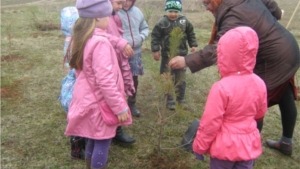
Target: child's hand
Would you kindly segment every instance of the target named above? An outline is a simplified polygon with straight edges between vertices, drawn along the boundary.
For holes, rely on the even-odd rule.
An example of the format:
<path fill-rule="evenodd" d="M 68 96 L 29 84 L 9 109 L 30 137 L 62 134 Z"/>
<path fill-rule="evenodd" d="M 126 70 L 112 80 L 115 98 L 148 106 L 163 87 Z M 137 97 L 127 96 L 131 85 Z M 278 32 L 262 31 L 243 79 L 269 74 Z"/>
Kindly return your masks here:
<path fill-rule="evenodd" d="M 123 50 L 123 54 L 129 57 L 129 58 L 133 56 L 134 54 L 132 47 L 128 44 L 127 44 Z"/>
<path fill-rule="evenodd" d="M 204 161 L 204 156 L 201 154 L 195 153 L 194 151 L 194 155 L 197 157 L 195 158 L 201 161 Z"/>
<path fill-rule="evenodd" d="M 160 59 L 160 52 L 154 52 L 153 55 L 154 60 L 159 61 Z"/>
<path fill-rule="evenodd" d="M 126 121 L 127 121 L 128 117 L 128 113 L 126 110 L 126 112 L 117 116 L 120 123 L 122 123 Z"/>
<path fill-rule="evenodd" d="M 196 52 L 197 51 L 197 47 L 192 47 L 191 50 L 191 52 Z"/>

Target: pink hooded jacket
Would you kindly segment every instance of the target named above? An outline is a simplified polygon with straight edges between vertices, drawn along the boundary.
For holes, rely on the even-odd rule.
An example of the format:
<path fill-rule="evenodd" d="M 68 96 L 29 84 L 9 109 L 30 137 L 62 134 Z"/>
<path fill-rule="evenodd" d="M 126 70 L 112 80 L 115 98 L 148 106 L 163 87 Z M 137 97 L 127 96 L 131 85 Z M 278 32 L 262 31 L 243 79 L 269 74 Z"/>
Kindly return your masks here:
<path fill-rule="evenodd" d="M 101 29 L 95 28 L 93 36 L 88 40 L 84 50 L 83 63 L 83 69 L 76 72 L 76 82 L 75 82 L 73 95 L 68 114 L 68 124 L 65 133 L 66 135 L 70 136 L 74 135 L 98 140 L 112 138 L 115 136 L 118 125 L 109 126 L 103 121 L 99 107 L 99 103 L 107 103 L 115 115 L 125 112 L 127 110 L 129 113 L 129 118 L 125 124 L 132 124 L 132 118 L 126 100 L 124 89 L 124 84 L 115 51 L 111 44 L 107 38 L 109 35 Z M 95 94 L 97 98 L 93 95 Z"/>
<path fill-rule="evenodd" d="M 200 154 L 210 154 L 211 157 L 223 160 L 236 161 L 256 159 L 262 152 L 260 133 L 257 128 L 256 119 L 262 118 L 265 114 L 267 110 L 267 100 L 266 85 L 253 71 L 256 61 L 256 56 L 258 48 L 258 37 L 254 30 L 248 27 L 238 27 L 228 31 L 219 41 L 217 50 L 218 54 L 218 67 L 221 75 L 221 79 L 213 85 L 209 93 L 205 107 L 204 113 L 200 121 L 200 123 L 193 145 L 193 152 Z"/>
<path fill-rule="evenodd" d="M 128 61 L 128 56 L 125 56 L 122 52 L 122 51 L 128 43 L 127 40 L 123 39 L 122 34 L 123 36 L 122 24 L 120 19 L 118 15 L 114 14 L 115 15 L 111 15 L 110 18 L 109 24 L 107 28 L 107 33 L 116 37 L 116 41 L 111 40 L 111 43 L 118 43 L 121 45 L 120 48 L 115 48 L 116 50 L 116 55 L 118 59 L 120 70 L 121 68 L 122 77 L 123 75 L 124 85 L 125 91 L 127 95 L 132 96 L 132 93 L 135 93 L 135 89 L 133 81 L 132 76 L 131 68 Z"/>

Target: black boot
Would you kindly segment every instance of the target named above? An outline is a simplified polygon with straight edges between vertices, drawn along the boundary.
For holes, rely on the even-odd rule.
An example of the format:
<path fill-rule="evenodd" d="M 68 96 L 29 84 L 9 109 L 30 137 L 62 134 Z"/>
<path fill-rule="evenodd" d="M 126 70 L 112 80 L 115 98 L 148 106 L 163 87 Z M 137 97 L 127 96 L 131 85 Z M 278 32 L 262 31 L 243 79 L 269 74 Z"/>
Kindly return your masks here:
<path fill-rule="evenodd" d="M 122 127 L 119 126 L 116 131 L 116 135 L 113 139 L 114 142 L 124 145 L 130 145 L 134 143 L 135 143 L 136 140 L 125 133 L 123 132 Z"/>
<path fill-rule="evenodd" d="M 71 136 L 70 138 L 71 148 L 71 158 L 74 159 L 80 159 L 84 160 L 85 158 L 85 149 L 86 139 L 82 137 L 75 136 Z"/>
<path fill-rule="evenodd" d="M 135 103 L 133 104 L 129 103 L 129 106 L 132 116 L 139 117 L 140 117 L 141 114 L 139 110 L 136 108 Z"/>
<path fill-rule="evenodd" d="M 136 107 L 135 105 L 136 101 L 136 94 L 136 93 L 132 95 L 134 96 L 129 96 L 128 99 L 128 105 L 130 109 L 132 116 L 139 117 L 140 117 L 141 113 L 140 112 Z"/>

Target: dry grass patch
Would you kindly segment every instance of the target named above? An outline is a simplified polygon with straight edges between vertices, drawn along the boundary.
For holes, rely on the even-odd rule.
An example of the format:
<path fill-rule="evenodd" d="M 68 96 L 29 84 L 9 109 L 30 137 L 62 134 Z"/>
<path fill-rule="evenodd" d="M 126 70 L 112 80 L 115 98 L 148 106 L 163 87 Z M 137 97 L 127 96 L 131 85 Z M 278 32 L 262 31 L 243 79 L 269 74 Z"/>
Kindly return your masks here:
<path fill-rule="evenodd" d="M 1 16 L 1 101 L 1 169 L 12 169 L 16 168 L 23 169 L 34 168 L 81 169 L 85 167 L 84 161 L 74 161 L 69 158 L 70 150 L 69 138 L 63 135 L 67 123 L 65 114 L 57 100 L 60 88 L 60 81 L 66 73 L 63 69 L 63 47 L 64 39 L 59 29 L 51 30 L 47 28 L 43 31 L 39 30 L 34 24 L 32 11 L 38 18 L 38 22 L 52 23 L 58 27 L 60 10 L 65 6 L 74 5 L 74 1 L 64 0 L 59 4 L 50 4 L 50 0 L 44 6 L 27 6 L 5 9 Z M 193 120 L 201 117 L 209 90 L 212 84 L 220 78 L 216 66 L 212 66 L 193 74 L 187 69 L 187 83 L 186 96 L 187 106 L 181 109 L 166 112 L 167 117 L 172 116 L 163 128 L 162 146 L 163 151 L 157 153 L 158 133 L 158 111 L 161 107 L 163 96 L 159 92 L 158 83 L 160 79 L 159 72 L 160 62 L 154 61 L 150 48 L 150 41 L 148 38 L 143 47 L 143 58 L 145 74 L 139 78 L 139 86 L 137 98 L 137 106 L 143 115 L 139 118 L 134 118 L 133 124 L 128 127 L 124 127 L 124 131 L 135 138 L 137 142 L 131 147 L 122 147 L 113 143 L 110 148 L 108 163 L 109 169 L 151 169 L 176 168 L 190 169 L 209 168 L 209 159 L 207 155 L 204 162 L 197 161 L 193 154 L 183 151 L 180 147 L 180 142 L 184 133 Z M 274 169 L 279 168 L 298 169 L 300 158 L 300 117 L 298 114 L 297 123 L 294 135 L 294 151 L 292 157 L 287 157 L 263 145 L 263 153 L 256 162 L 255 169 Z M 198 5 L 199 1 L 184 1 L 183 13 L 194 25 L 200 49 L 207 44 L 210 34 L 212 21 L 211 14 Z M 271 107 L 266 116 L 266 122 L 262 134 L 263 141 L 269 138 L 276 139 L 281 136 L 281 122 L 278 107 Z M 137 5 L 143 9 L 149 6 L 153 11 L 149 20 L 150 30 L 153 25 L 164 13 L 164 1 L 137 1 Z M 279 0 L 279 4 L 283 5 L 287 16 L 281 21 L 285 26 L 298 0 L 285 1 Z M 300 31 L 296 17 L 291 27 L 293 33 L 300 43 L 299 35 Z M 298 71 L 296 77 L 297 84 L 300 84 L 300 71 Z M 297 102 L 298 110 L 300 110 L 300 102 Z"/>

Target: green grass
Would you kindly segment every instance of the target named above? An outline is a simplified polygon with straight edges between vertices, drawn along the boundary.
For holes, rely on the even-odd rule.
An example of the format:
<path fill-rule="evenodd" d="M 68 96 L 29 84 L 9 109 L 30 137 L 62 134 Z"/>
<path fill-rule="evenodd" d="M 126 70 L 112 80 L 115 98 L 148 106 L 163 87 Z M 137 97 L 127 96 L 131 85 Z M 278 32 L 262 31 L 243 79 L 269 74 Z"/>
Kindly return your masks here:
<path fill-rule="evenodd" d="M 69 158 L 70 149 L 69 138 L 63 135 L 67 123 L 65 114 L 57 100 L 60 89 L 60 82 L 66 73 L 63 69 L 63 48 L 64 38 L 59 30 L 50 30 L 42 31 L 33 26 L 37 23 L 46 25 L 50 22 L 54 24 L 59 24 L 59 14 L 62 7 L 75 3 L 67 0 L 51 5 L 21 6 L 17 7 L 1 8 L 1 169 L 29 169 L 33 168 L 66 169 L 80 169 L 85 167 L 84 161 L 74 161 Z M 123 129 L 129 134 L 136 138 L 137 142 L 131 147 L 127 148 L 112 144 L 109 154 L 109 168 L 116 169 L 151 169 L 155 168 L 164 169 L 185 169 L 208 168 L 209 164 L 209 155 L 204 162 L 197 161 L 193 155 L 178 148 L 183 135 L 187 128 L 194 119 L 201 117 L 208 92 L 212 84 L 220 78 L 215 65 L 194 74 L 187 70 L 187 89 L 186 93 L 187 107 L 174 112 L 168 110 L 165 116 L 173 116 L 163 127 L 162 151 L 160 155 L 156 153 L 158 142 L 158 111 L 161 107 L 163 97 L 160 93 L 159 82 L 155 82 L 159 79 L 159 62 L 154 61 L 151 53 L 145 51 L 143 55 L 145 70 L 145 74 L 139 78 L 140 86 L 138 90 L 138 99 L 137 106 L 143 114 L 140 118 L 135 118 L 132 125 Z M 256 161 L 255 168 L 260 169 L 298 169 L 300 164 L 300 128 L 298 115 L 294 136 L 294 151 L 291 157 L 285 156 L 263 145 L 263 153 Z M 196 35 L 200 45 L 199 49 L 206 44 L 210 35 L 211 21 L 211 15 L 202 9 L 194 12 L 185 8 L 190 13 L 185 13 L 195 26 Z M 277 139 L 281 134 L 281 127 L 280 114 L 276 106 L 269 109 L 265 119 L 265 124 L 262 134 L 263 142 L 268 138 Z M 282 0 L 277 2 L 287 11 L 285 17 L 281 22 L 286 25 L 298 1 L 292 0 L 287 3 Z M 300 32 L 297 22 L 299 18 L 295 17 L 290 29 L 300 43 Z M 162 12 L 155 12 L 149 22 L 151 27 L 156 18 L 161 16 Z M 2 5 L 14 4 L 20 1 L 4 1 Z M 300 84 L 300 72 L 298 72 L 296 78 L 298 84 Z M 149 40 L 144 44 L 144 48 L 150 48 Z M 163 11 L 162 7 L 156 4 L 155 9 Z M 137 5 L 141 6 L 142 1 L 137 1 Z M 300 110 L 300 102 L 297 102 L 298 110 Z M 298 11 L 295 16 L 300 16 Z"/>

